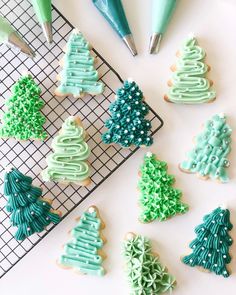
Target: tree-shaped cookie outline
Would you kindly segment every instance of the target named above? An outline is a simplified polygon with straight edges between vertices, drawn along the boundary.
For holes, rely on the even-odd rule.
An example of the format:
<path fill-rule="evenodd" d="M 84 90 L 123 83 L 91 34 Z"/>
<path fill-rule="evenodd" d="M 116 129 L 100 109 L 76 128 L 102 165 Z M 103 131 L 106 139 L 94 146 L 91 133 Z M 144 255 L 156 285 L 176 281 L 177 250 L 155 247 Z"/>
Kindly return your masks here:
<path fill-rule="evenodd" d="M 41 91 L 40 87 L 36 84 L 31 75 L 25 71 L 19 79 L 11 88 L 12 94 L 5 102 L 6 110 L 2 118 L 2 123 L 0 127 L 0 137 L 5 138 L 14 138 L 21 141 L 30 140 L 39 140 L 44 141 L 47 137 L 47 133 L 43 127 L 44 123 L 45 125 L 46 119 L 41 112 L 44 105 L 44 101 L 40 97 Z"/>
<path fill-rule="evenodd" d="M 216 92 L 211 89 L 213 82 L 207 78 L 207 74 L 210 70 L 209 66 L 205 64 L 205 60 L 206 54 L 204 50 L 198 45 L 198 42 L 194 35 L 190 35 L 184 43 L 182 49 L 176 53 L 178 59 L 176 64 L 171 67 L 172 73 L 172 79 L 168 81 L 169 91 L 163 98 L 168 102 L 184 104 L 195 104 L 208 103 L 213 102 L 216 98 Z"/>
<path fill-rule="evenodd" d="M 168 174 L 168 168 L 167 163 L 158 159 L 156 155 L 148 151 L 145 156 L 142 164 L 140 168 L 139 174 L 140 178 L 138 184 L 138 189 L 140 192 L 139 202 L 142 212 L 139 219 L 141 222 L 146 223 L 151 222 L 156 220 L 160 221 L 164 221 L 169 219 L 177 215 L 186 213 L 188 210 L 188 205 L 181 202 L 182 192 L 178 189 L 173 186 L 175 182 L 175 176 Z"/>
<path fill-rule="evenodd" d="M 91 170 L 88 160 L 91 152 L 89 147 L 86 141 L 88 135 L 83 126 L 82 121 L 78 117 L 70 116 L 65 120 L 59 133 L 59 134 L 54 137 L 51 144 L 53 151 L 52 153 L 48 155 L 46 159 L 47 165 L 46 169 L 43 170 L 41 174 L 44 181 L 53 181 L 61 183 L 66 185 L 70 184 L 74 184 L 82 186 L 88 186 L 91 182 L 90 176 Z"/>
<path fill-rule="evenodd" d="M 153 252 L 152 249 L 150 240 L 144 237 L 131 232 L 126 234 L 125 238 L 124 245 L 125 269 L 131 289 L 131 295 L 147 294 L 151 294 L 156 295 L 164 293 L 168 291 L 172 291 L 176 285 L 176 281 L 174 277 L 168 273 L 168 269 L 162 265 L 159 259 L 159 255 Z"/>
<path fill-rule="evenodd" d="M 214 179 L 220 182 L 225 183 L 229 181 L 229 178 L 226 169 L 230 166 L 230 162 L 227 158 L 231 150 L 231 136 L 232 130 L 226 122 L 226 118 L 225 114 L 220 113 L 215 115 L 209 120 L 205 124 L 203 130 L 195 139 L 195 147 L 188 154 L 187 159 L 180 164 L 179 167 L 182 172 L 197 174 L 199 178 L 206 180 L 209 178 Z"/>
<path fill-rule="evenodd" d="M 63 253 L 58 260 L 57 263 L 61 268 L 66 269 L 72 269 L 76 272 L 80 274 L 88 274 L 101 276 L 105 275 L 105 270 L 102 265 L 104 260 L 106 256 L 102 249 L 106 241 L 101 231 L 105 228 L 105 224 L 101 218 L 98 208 L 95 206 L 90 206 L 77 221 L 77 225 L 73 228 L 71 232 L 72 238 L 69 242 L 64 245 L 63 249 Z"/>
<path fill-rule="evenodd" d="M 204 216 L 203 223 L 199 225 L 195 228 L 195 232 L 197 236 L 190 244 L 189 246 L 192 250 L 192 253 L 182 258 L 182 262 L 192 267 L 197 267 L 201 269 L 206 270 L 213 272 L 218 275 L 221 275 L 226 278 L 230 275 L 230 273 L 226 266 L 226 265 L 230 263 L 231 259 L 229 252 L 229 247 L 232 245 L 233 241 L 231 237 L 228 233 L 233 227 L 230 221 L 230 212 L 225 206 L 221 206 L 212 211 L 210 214 Z"/>
<path fill-rule="evenodd" d="M 131 78 L 130 78 L 124 82 L 123 87 L 119 88 L 116 93 L 115 101 L 110 104 L 109 110 L 111 114 L 110 118 L 105 121 L 105 126 L 108 130 L 102 134 L 102 141 L 106 144 L 118 144 L 125 148 L 129 147 L 134 146 L 140 147 L 149 146 L 153 143 L 153 139 L 151 135 L 151 123 L 146 117 L 149 112 L 149 107 L 144 103 L 144 99 L 143 94 L 139 87 Z"/>
<path fill-rule="evenodd" d="M 33 186 L 32 183 L 33 181 L 31 177 L 25 175 L 15 168 L 11 166 L 8 166 L 5 171 L 6 171 L 4 179 L 4 194 L 7 199 L 6 211 L 10 213 L 10 219 L 12 226 L 17 227 L 17 230 L 14 236 L 16 240 L 20 240 L 21 241 L 34 234 L 42 232 L 48 225 L 52 223 L 56 224 L 60 222 L 61 212 L 57 210 L 53 210 L 51 206 L 52 200 L 42 197 L 43 192 L 41 188 Z"/>
<path fill-rule="evenodd" d="M 103 93 L 104 89 L 104 85 L 99 79 L 98 71 L 96 70 L 94 66 L 96 59 L 92 56 L 91 51 L 91 47 L 82 34 L 78 29 L 74 29 L 71 34 L 68 41 L 66 46 L 63 50 L 65 54 L 62 60 L 60 60 L 59 64 L 62 68 L 62 70 L 57 76 L 57 80 L 60 84 L 55 90 L 55 95 L 60 97 L 64 97 L 72 95 L 76 98 L 82 98 L 85 94 L 96 95 Z"/>

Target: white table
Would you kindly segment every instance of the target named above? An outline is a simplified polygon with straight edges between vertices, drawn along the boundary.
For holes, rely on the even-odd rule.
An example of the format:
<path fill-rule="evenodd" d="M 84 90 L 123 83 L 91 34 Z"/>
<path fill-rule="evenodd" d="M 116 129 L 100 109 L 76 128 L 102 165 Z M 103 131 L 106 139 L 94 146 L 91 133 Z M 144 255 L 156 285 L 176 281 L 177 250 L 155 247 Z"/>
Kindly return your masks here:
<path fill-rule="evenodd" d="M 235 86 L 236 68 L 235 37 L 236 17 L 236 0 L 180 0 L 176 12 L 163 41 L 160 53 L 156 56 L 150 56 L 147 51 L 150 32 L 151 0 L 123 0 L 139 53 L 134 59 L 89 1 L 57 0 L 55 4 L 75 26 L 79 27 L 86 37 L 107 60 L 124 78 L 133 77 L 141 86 L 148 102 L 164 118 L 165 126 L 157 135 L 152 150 L 162 159 L 169 163 L 169 172 L 176 175 L 176 187 L 182 188 L 184 195 L 183 200 L 190 205 L 189 213 L 162 223 L 155 222 L 145 225 L 140 224 L 137 219 L 139 214 L 137 184 L 137 172 L 145 150 L 138 152 L 71 214 L 0 281 L 0 293 L 6 295 L 79 294 L 83 295 L 102 294 L 130 294 L 123 269 L 122 248 L 122 239 L 127 231 L 132 231 L 145 235 L 153 240 L 154 250 L 160 254 L 161 260 L 177 278 L 178 286 L 173 293 L 177 295 L 212 294 L 216 295 L 231 294 L 236 291 L 236 262 L 234 258 L 229 266 L 233 273 L 228 279 L 211 274 L 204 273 L 180 263 L 180 255 L 188 253 L 188 243 L 195 237 L 194 227 L 201 222 L 203 215 L 225 202 L 231 210 L 231 221 L 236 225 L 236 149 L 235 144 L 236 116 L 235 111 L 236 101 Z M 229 170 L 232 181 L 226 185 L 200 180 L 194 176 L 181 173 L 177 167 L 179 162 L 184 159 L 185 152 L 192 148 L 192 137 L 199 132 L 202 123 L 217 112 L 225 112 L 228 116 L 228 122 L 233 128 L 233 151 L 230 156 L 231 166 Z M 166 83 L 171 74 L 169 67 L 175 60 L 175 53 L 190 32 L 194 32 L 199 39 L 200 45 L 208 52 L 207 61 L 212 69 L 209 76 L 215 83 L 214 87 L 217 91 L 217 100 L 212 104 L 196 106 L 179 106 L 164 102 L 163 96 L 167 89 Z M 104 264 L 108 274 L 103 278 L 76 275 L 71 271 L 62 270 L 57 267 L 55 261 L 62 251 L 61 246 L 69 240 L 67 233 L 75 224 L 75 219 L 91 204 L 97 205 L 100 209 L 107 226 L 104 233 L 108 241 L 104 249 L 108 257 Z M 236 252 L 236 241 L 231 248 L 231 254 Z M 235 228 L 230 234 L 236 239 Z"/>

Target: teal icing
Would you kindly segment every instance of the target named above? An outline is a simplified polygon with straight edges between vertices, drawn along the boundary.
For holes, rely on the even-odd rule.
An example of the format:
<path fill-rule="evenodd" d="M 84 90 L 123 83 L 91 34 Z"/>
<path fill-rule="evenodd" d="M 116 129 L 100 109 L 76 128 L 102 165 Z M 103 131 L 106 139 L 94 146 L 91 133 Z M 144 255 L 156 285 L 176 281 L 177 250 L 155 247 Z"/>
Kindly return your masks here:
<path fill-rule="evenodd" d="M 226 117 L 221 114 L 216 114 L 211 119 L 206 122 L 203 132 L 196 138 L 196 145 L 194 149 L 190 152 L 189 152 L 187 160 L 181 163 L 180 168 L 185 171 L 196 173 L 204 177 L 209 177 L 213 179 L 218 179 L 222 182 L 228 182 L 229 179 L 226 170 L 230 164 L 227 158 L 228 155 L 231 150 L 230 143 L 231 145 L 231 135 L 232 131 L 230 127 L 226 123 Z"/>
<path fill-rule="evenodd" d="M 137 84 L 134 81 L 128 80 L 124 82 L 123 87 L 118 89 L 116 95 L 116 101 L 112 103 L 109 108 L 111 116 L 105 123 L 105 127 L 109 129 L 109 130 L 102 134 L 102 141 L 106 144 L 116 143 L 121 145 L 123 147 L 129 147 L 133 145 L 138 146 L 149 146 L 153 143 L 153 139 L 150 134 L 151 126 L 151 122 L 147 119 L 145 119 L 149 112 L 149 108 L 143 101 L 143 95 Z"/>
<path fill-rule="evenodd" d="M 86 134 L 82 126 L 79 126 L 77 123 L 76 118 L 71 116 L 66 119 L 62 126 L 61 132 L 53 139 L 52 144 L 52 149 L 55 151 L 47 157 L 46 161 L 48 165 L 46 169 L 42 171 L 42 176 L 44 181 L 51 181 L 71 183 L 81 183 L 89 179 L 90 173 L 90 168 L 87 160 L 90 154 L 90 149 L 88 145 L 85 141 Z"/>
<path fill-rule="evenodd" d="M 102 93 L 104 90 L 104 86 L 102 82 L 98 82 L 98 72 L 95 70 L 94 65 L 95 60 L 92 56 L 90 52 L 90 47 L 88 42 L 84 39 L 83 35 L 79 31 L 75 29 L 70 36 L 67 44 L 66 53 L 63 60 L 63 69 L 59 75 L 61 82 L 60 86 L 56 89 L 56 94 L 59 93 L 63 95 L 67 95 L 71 94 L 76 97 L 79 97 L 86 93 L 94 95 Z"/>
<path fill-rule="evenodd" d="M 102 276 L 106 273 L 102 266 L 103 258 L 99 255 L 98 251 L 103 247 L 104 242 L 100 236 L 101 224 L 101 220 L 100 220 L 96 210 L 94 207 L 90 207 L 88 211 L 83 214 L 79 221 L 77 225 L 72 231 L 73 240 L 68 243 L 64 246 L 64 254 L 59 258 L 59 263 L 64 266 L 76 269 L 82 273 L 87 274 Z"/>
<path fill-rule="evenodd" d="M 41 232 L 51 223 L 58 223 L 60 219 L 59 213 L 51 210 L 51 206 L 50 203 L 42 198 L 42 189 L 32 186 L 32 180 L 30 177 L 26 176 L 16 169 L 15 168 L 5 173 L 4 184 L 4 194 L 7 198 L 6 210 L 11 213 L 10 220 L 12 225 L 18 228 L 14 236 L 18 240 L 23 240 L 28 237 L 37 232 Z"/>
<path fill-rule="evenodd" d="M 190 248 L 192 249 L 192 253 L 182 259 L 184 263 L 193 267 L 195 266 L 199 266 L 224 277 L 228 277 L 230 274 L 226 267 L 226 265 L 230 263 L 231 259 L 229 252 L 229 248 L 233 243 L 232 239 L 228 233 L 233 227 L 230 221 L 230 211 L 227 209 L 223 209 L 219 207 L 211 213 L 203 217 L 203 223 L 196 227 L 195 232 L 197 235 L 196 239 L 190 243 Z"/>
<path fill-rule="evenodd" d="M 126 240 L 124 244 L 124 254 L 126 262 L 126 270 L 131 289 L 130 295 L 157 295 L 168 291 L 172 291 L 176 285 L 176 281 L 174 277 L 168 273 L 166 268 L 162 266 L 157 255 L 154 255 L 151 251 L 151 244 L 149 240 L 142 236 L 138 235 Z"/>
<path fill-rule="evenodd" d="M 204 62 L 205 56 L 205 52 L 202 48 L 198 46 L 198 41 L 193 37 L 189 37 L 185 42 L 183 47 L 180 52 L 180 56 L 176 64 L 176 70 L 172 77 L 172 85 L 167 96 L 169 101 L 176 103 L 194 104 L 205 103 L 214 100 L 216 96 L 216 91 L 210 90 L 211 86 L 209 81 L 206 77 L 208 70 L 208 66 Z"/>

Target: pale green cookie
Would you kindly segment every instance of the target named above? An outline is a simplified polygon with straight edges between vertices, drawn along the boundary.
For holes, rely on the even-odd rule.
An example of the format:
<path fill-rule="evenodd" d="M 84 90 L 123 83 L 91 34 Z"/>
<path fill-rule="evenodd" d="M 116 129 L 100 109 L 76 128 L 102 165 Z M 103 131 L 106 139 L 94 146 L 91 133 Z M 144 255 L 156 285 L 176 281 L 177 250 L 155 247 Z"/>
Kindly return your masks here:
<path fill-rule="evenodd" d="M 216 92 L 213 90 L 211 90 L 211 83 L 206 77 L 209 67 L 204 63 L 206 54 L 204 50 L 198 45 L 196 38 L 191 36 L 184 43 L 182 48 L 178 53 L 179 58 L 175 66 L 171 68 L 173 72 L 172 80 L 167 83 L 170 87 L 169 91 L 167 95 L 165 95 L 165 100 L 169 102 L 183 104 L 195 104 L 208 103 L 213 101 L 216 97 Z"/>
<path fill-rule="evenodd" d="M 62 126 L 60 133 L 53 139 L 52 144 L 52 149 L 55 151 L 47 157 L 46 160 L 48 167 L 42 171 L 42 177 L 44 181 L 52 181 L 59 182 L 67 184 L 72 183 L 85 186 L 90 183 L 90 167 L 87 161 L 90 154 L 90 149 L 88 145 L 85 140 L 86 136 L 86 132 L 85 132 L 81 122 L 78 118 L 71 116 L 66 119 Z"/>
<path fill-rule="evenodd" d="M 226 158 L 231 150 L 231 136 L 232 130 L 226 122 L 226 118 L 224 114 L 217 114 L 207 121 L 205 125 L 202 133 L 196 137 L 195 142 L 195 148 L 188 153 L 187 159 L 180 164 L 180 169 L 185 172 L 194 173 L 198 174 L 201 178 L 208 179 L 206 178 L 216 179 L 222 182 L 228 182 L 229 178 L 226 170 L 230 165 L 230 161 Z"/>
<path fill-rule="evenodd" d="M 61 64 L 63 68 L 57 78 L 60 82 L 59 87 L 55 91 L 56 96 L 63 96 L 72 95 L 77 98 L 82 97 L 85 93 L 93 95 L 101 94 L 104 90 L 104 84 L 98 81 L 99 79 L 98 73 L 94 66 L 95 58 L 91 55 L 90 50 L 90 46 L 83 36 L 79 30 L 74 29 L 69 38 L 68 42 L 66 46 L 66 52 Z"/>
<path fill-rule="evenodd" d="M 100 233 L 104 226 L 99 216 L 98 210 L 95 206 L 91 206 L 81 217 L 78 222 L 76 227 L 72 231 L 72 240 L 64 246 L 64 254 L 60 258 L 58 262 L 59 266 L 66 268 L 72 268 L 82 274 L 86 274 L 93 275 L 102 276 L 106 273 L 102 265 L 103 260 L 103 256 L 100 252 L 104 244 L 104 241 Z"/>
<path fill-rule="evenodd" d="M 146 238 L 140 235 L 136 235 L 132 233 L 128 233 L 125 240 L 124 245 L 124 254 L 126 265 L 126 271 L 131 290 L 129 294 L 134 295 L 156 295 L 161 294 L 167 292 L 171 292 L 175 288 L 176 282 L 175 278 L 169 274 L 167 269 L 160 262 L 158 255 L 154 254 L 152 250 L 150 241 Z"/>

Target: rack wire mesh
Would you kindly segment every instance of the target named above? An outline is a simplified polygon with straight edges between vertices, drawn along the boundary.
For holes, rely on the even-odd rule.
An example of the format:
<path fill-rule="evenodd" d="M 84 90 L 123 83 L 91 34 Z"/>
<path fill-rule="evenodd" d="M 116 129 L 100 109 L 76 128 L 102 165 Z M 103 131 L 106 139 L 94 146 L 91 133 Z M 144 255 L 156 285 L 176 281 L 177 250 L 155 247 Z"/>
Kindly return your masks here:
<path fill-rule="evenodd" d="M 43 112 L 47 119 L 45 127 L 49 136 L 45 142 L 28 141 L 18 142 L 12 139 L 0 140 L 0 183 L 1 187 L 0 202 L 0 277 L 2 277 L 50 232 L 55 226 L 49 226 L 43 233 L 36 234 L 21 242 L 14 240 L 14 233 L 15 229 L 11 227 L 8 214 L 5 210 L 6 199 L 2 192 L 4 172 L 4 167 L 11 164 L 22 172 L 30 176 L 34 179 L 33 183 L 43 188 L 44 195 L 49 196 L 53 199 L 53 208 L 58 209 L 63 213 L 63 219 L 86 198 L 132 155 L 136 152 L 138 148 L 123 149 L 118 146 L 106 146 L 101 141 L 101 134 L 104 130 L 104 121 L 109 117 L 108 108 L 114 98 L 115 90 L 123 80 L 119 75 L 94 48 L 93 52 L 97 59 L 97 68 L 105 85 L 104 94 L 93 97 L 88 95 L 82 99 L 78 100 L 68 97 L 63 100 L 54 96 L 53 92 L 56 86 L 55 76 L 59 69 L 58 62 L 63 55 L 61 48 L 63 48 L 73 27 L 68 20 L 53 6 L 53 44 L 49 47 L 44 41 L 44 37 L 34 15 L 31 5 L 28 0 L 0 0 L 0 14 L 7 18 L 38 54 L 34 62 L 4 45 L 0 45 L 0 117 L 4 110 L 4 102 L 11 94 L 10 88 L 20 76 L 23 70 L 29 70 L 36 82 L 40 85 L 45 106 Z M 85 128 L 89 135 L 88 143 L 92 152 L 89 161 L 92 167 L 92 184 L 88 187 L 79 187 L 72 185 L 64 187 L 56 183 L 44 183 L 40 177 L 40 173 L 46 166 L 45 158 L 51 151 L 50 144 L 52 139 L 57 133 L 63 122 L 70 115 L 78 115 L 82 120 Z M 163 125 L 163 121 L 151 108 L 149 118 L 152 122 L 152 134 L 156 133 Z"/>

